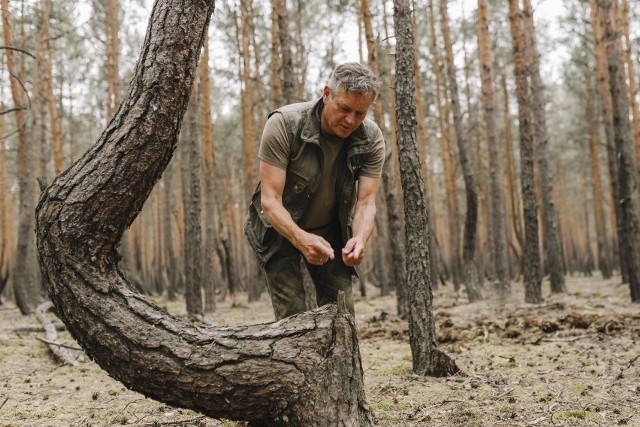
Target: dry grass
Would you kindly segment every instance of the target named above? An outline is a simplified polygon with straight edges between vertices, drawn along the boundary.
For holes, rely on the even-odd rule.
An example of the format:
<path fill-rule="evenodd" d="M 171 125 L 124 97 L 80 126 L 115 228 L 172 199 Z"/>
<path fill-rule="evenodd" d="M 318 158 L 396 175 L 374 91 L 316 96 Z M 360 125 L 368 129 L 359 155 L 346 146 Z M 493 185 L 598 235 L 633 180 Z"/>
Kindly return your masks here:
<path fill-rule="evenodd" d="M 441 349 L 453 356 L 465 375 L 439 379 L 413 376 L 406 323 L 395 316 L 395 300 L 390 297 L 358 298 L 356 308 L 367 397 L 380 426 L 640 426 L 640 307 L 629 303 L 628 288 L 615 280 L 579 277 L 568 279 L 568 294 L 549 296 L 543 305 L 524 305 L 521 285 L 515 284 L 513 294 L 506 302 L 491 298 L 472 304 L 466 303 L 464 296 L 448 288 L 436 290 L 434 296 Z M 241 424 L 203 417 L 191 411 L 169 407 L 126 389 L 92 362 L 84 360 L 79 368 L 62 366 L 52 360 L 45 345 L 36 339 L 42 333 L 18 332 L 18 328 L 38 325 L 35 317 L 23 317 L 11 303 L 0 307 L 0 427 L 16 426 L 236 426 Z M 240 307 L 230 308 L 224 302 L 207 320 L 223 325 L 239 325 L 272 321 L 271 307 L 266 298 L 250 305 L 239 296 Z M 184 315 L 183 303 L 155 300 L 177 316 Z M 76 345 L 65 331 L 59 337 L 68 345 Z"/>

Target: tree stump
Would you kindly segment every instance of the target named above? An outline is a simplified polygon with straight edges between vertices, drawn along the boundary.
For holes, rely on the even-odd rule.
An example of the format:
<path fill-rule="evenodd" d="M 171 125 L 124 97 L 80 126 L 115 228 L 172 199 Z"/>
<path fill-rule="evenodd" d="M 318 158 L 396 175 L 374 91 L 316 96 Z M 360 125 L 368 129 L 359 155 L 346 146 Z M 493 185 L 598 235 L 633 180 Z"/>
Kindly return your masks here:
<path fill-rule="evenodd" d="M 60 318 L 85 352 L 113 377 L 131 389 L 165 403 L 198 411 L 209 416 L 248 421 L 253 425 L 344 426 L 367 426 L 373 424 L 363 391 L 363 376 L 354 321 L 350 315 L 338 313 L 336 306 L 327 306 L 274 323 L 241 327 L 216 327 L 176 319 L 135 292 L 119 270 L 117 247 L 124 232 L 134 220 L 171 158 L 187 103 L 199 55 L 215 1 L 156 0 L 141 55 L 128 93 L 117 113 L 94 146 L 45 190 L 36 209 L 36 232 L 41 268 L 50 297 Z"/>

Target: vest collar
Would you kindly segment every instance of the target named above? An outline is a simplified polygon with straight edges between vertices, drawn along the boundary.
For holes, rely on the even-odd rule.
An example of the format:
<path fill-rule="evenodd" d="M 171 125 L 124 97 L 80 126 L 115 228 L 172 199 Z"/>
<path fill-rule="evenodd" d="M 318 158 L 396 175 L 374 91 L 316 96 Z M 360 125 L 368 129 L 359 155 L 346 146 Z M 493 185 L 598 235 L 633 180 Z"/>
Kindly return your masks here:
<path fill-rule="evenodd" d="M 307 113 L 304 117 L 304 121 L 301 133 L 301 139 L 306 142 L 310 142 L 319 145 L 319 137 L 321 133 L 320 115 L 323 107 L 323 100 L 321 96 L 307 111 Z M 359 145 L 367 143 L 368 139 L 364 127 L 364 121 L 345 141 L 351 146 Z"/>

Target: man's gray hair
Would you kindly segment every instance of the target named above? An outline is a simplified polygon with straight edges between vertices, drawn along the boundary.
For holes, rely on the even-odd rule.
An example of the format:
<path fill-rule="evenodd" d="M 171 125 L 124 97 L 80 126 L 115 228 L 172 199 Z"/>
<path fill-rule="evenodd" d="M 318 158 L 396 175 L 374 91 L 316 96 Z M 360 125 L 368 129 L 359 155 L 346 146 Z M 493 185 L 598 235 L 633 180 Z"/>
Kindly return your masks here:
<path fill-rule="evenodd" d="M 357 62 L 349 62 L 336 66 L 330 76 L 327 84 L 334 96 L 341 88 L 348 92 L 354 92 L 362 94 L 372 93 L 374 95 L 373 99 L 376 99 L 380 91 L 381 83 L 380 79 L 367 67 Z"/>

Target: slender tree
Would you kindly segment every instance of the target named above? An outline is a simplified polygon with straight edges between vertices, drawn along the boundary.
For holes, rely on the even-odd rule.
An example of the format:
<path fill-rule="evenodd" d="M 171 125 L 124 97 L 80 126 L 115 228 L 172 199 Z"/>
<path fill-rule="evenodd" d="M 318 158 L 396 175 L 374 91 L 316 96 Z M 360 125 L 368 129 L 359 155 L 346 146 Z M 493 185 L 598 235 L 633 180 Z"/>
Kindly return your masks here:
<path fill-rule="evenodd" d="M 597 246 L 597 265 L 604 279 L 609 279 L 612 275 L 611 261 L 609 255 L 609 242 L 603 206 L 604 206 L 602 193 L 601 172 L 600 168 L 598 140 L 598 118 L 594 104 L 594 98 L 591 84 L 587 85 L 587 97 L 585 111 L 586 121 L 589 125 L 588 139 L 591 170 L 591 177 L 592 197 L 594 216 Z M 591 83 L 590 75 L 589 74 L 586 80 Z"/>
<path fill-rule="evenodd" d="M 431 42 L 431 57 L 435 79 L 436 102 L 438 113 L 438 126 L 440 137 L 440 147 L 445 187 L 445 200 L 447 215 L 446 238 L 449 248 L 449 265 L 451 277 L 456 288 L 462 280 L 462 270 L 459 249 L 460 233 L 458 219 L 458 208 L 456 176 L 451 153 L 451 140 L 448 126 L 449 116 L 448 105 L 442 93 L 446 86 L 442 81 L 442 69 L 436 33 L 435 20 L 436 16 L 433 5 L 433 0 L 428 1 Z"/>
<path fill-rule="evenodd" d="M 607 68 L 607 61 L 605 47 L 603 41 L 603 32 L 598 13 L 597 0 L 591 0 L 591 19 L 594 47 L 595 64 L 597 76 L 597 86 L 599 98 L 600 111 L 604 129 L 605 139 L 605 145 L 607 157 L 608 172 L 611 190 L 612 215 L 611 216 L 614 220 L 615 235 L 618 236 L 622 233 L 622 208 L 621 204 L 617 202 L 620 198 L 620 192 L 618 178 L 618 168 L 615 145 L 611 94 L 609 90 L 609 72 Z M 626 263 L 626 259 L 620 252 L 620 243 L 618 240 L 615 246 L 619 254 L 618 258 L 623 282 L 628 282 L 628 272 Z"/>
<path fill-rule="evenodd" d="M 406 250 L 407 254 L 407 298 L 409 309 L 409 331 L 414 373 L 421 375 L 444 376 L 455 374 L 460 370 L 453 360 L 438 349 L 433 312 L 433 302 L 429 264 L 429 245 L 428 214 L 424 200 L 424 182 L 422 178 L 416 138 L 415 87 L 413 79 L 413 33 L 411 23 L 411 8 L 408 0 L 394 0 L 394 26 L 396 34 L 396 80 L 395 84 L 396 100 L 397 136 L 402 187 L 404 192 Z"/>
<path fill-rule="evenodd" d="M 42 49 L 39 53 L 40 71 L 42 78 L 43 93 L 46 99 L 50 121 L 51 137 L 51 145 L 53 149 L 54 172 L 56 176 L 61 172 L 64 166 L 64 159 L 62 143 L 62 134 L 60 120 L 53 87 L 52 55 L 49 31 L 50 0 L 41 0 L 41 18 L 40 30 L 38 35 L 39 43 Z M 46 158 L 41 160 L 45 162 Z"/>
<path fill-rule="evenodd" d="M 440 0 L 441 28 L 445 47 L 446 67 L 453 119 L 459 157 L 465 185 L 466 203 L 466 210 L 463 239 L 463 251 L 464 277 L 467 295 L 470 303 L 483 298 L 480 289 L 480 282 L 476 266 L 476 253 L 478 222 L 478 192 L 475 169 L 471 158 L 471 153 L 467 137 L 464 131 L 453 52 L 453 46 L 450 33 L 447 6 L 447 0 Z"/>
<path fill-rule="evenodd" d="M 524 269 L 525 303 L 542 303 L 540 262 L 537 209 L 535 196 L 534 171 L 533 132 L 528 93 L 529 89 L 527 77 L 526 40 L 518 0 L 509 0 L 510 22 L 513 42 L 512 47 L 513 51 L 520 134 L 521 187 L 523 204 L 523 214 L 525 226 L 525 242 L 523 259 Z"/>
<path fill-rule="evenodd" d="M 217 216 L 215 194 L 215 157 L 212 122 L 210 69 L 209 64 L 209 37 L 205 37 L 202 57 L 199 65 L 201 93 L 202 133 L 204 185 L 204 235 L 203 258 L 203 270 L 202 281 L 205 292 L 205 312 L 213 312 L 216 308 L 215 294 L 220 278 L 218 271 L 214 268 L 216 255 L 216 230 Z"/>
<path fill-rule="evenodd" d="M 619 201 L 622 213 L 622 234 L 618 235 L 620 247 L 620 256 L 626 260 L 631 297 L 633 302 L 640 302 L 640 196 L 637 185 L 638 177 L 632 131 L 630 119 L 628 86 L 626 82 L 620 33 L 614 26 L 612 20 L 612 0 L 598 0 L 599 14 L 603 27 L 603 40 L 606 48 L 609 77 L 609 89 L 611 94 L 615 144 L 618 163 Z"/>
<path fill-rule="evenodd" d="M 556 211 L 553 199 L 553 188 L 548 157 L 548 134 L 545 109 L 544 88 L 540 71 L 540 56 L 537 46 L 537 41 L 532 8 L 530 0 L 523 0 L 523 25 L 528 41 L 527 46 L 528 68 L 531 80 L 531 107 L 534 118 L 535 149 L 538 161 L 542 191 L 542 197 L 543 245 L 545 249 L 547 268 L 550 276 L 551 292 L 558 293 L 566 291 L 561 240 Z"/>
<path fill-rule="evenodd" d="M 185 226 L 184 252 L 185 296 L 187 312 L 190 317 L 199 317 L 203 316 L 202 285 L 202 277 L 201 206 L 201 149 L 198 131 L 198 97 L 197 84 L 193 84 L 182 132 L 182 183 Z"/>
<path fill-rule="evenodd" d="M 496 276 L 496 289 L 499 295 L 505 295 L 509 289 L 508 272 L 508 262 L 506 242 L 503 192 L 501 186 L 501 174 L 495 118 L 496 107 L 493 84 L 492 56 L 489 32 L 488 7 L 488 0 L 478 0 L 478 38 L 480 66 L 482 85 L 482 99 L 489 155 L 490 202 L 492 215 L 489 219 L 491 223 L 493 260 Z"/>
<path fill-rule="evenodd" d="M 277 17 L 279 43 L 281 59 L 281 64 L 282 92 L 284 103 L 288 104 L 295 101 L 296 85 L 296 80 L 294 72 L 290 30 L 289 29 L 289 16 L 287 8 L 286 0 L 273 0 L 274 11 Z"/>
<path fill-rule="evenodd" d="M 35 310 L 39 297 L 39 291 L 36 285 L 37 260 L 35 258 L 33 231 L 34 222 L 33 211 L 35 204 L 35 180 L 31 178 L 31 173 L 34 168 L 34 146 L 29 139 L 25 110 L 29 108 L 23 92 L 23 83 L 18 81 L 19 72 L 15 62 L 13 49 L 5 50 L 7 69 L 11 78 L 10 83 L 11 93 L 14 105 L 14 114 L 16 119 L 18 142 L 17 174 L 19 187 L 18 242 L 12 268 L 12 283 L 17 305 L 22 314 L 30 314 Z M 1 0 L 1 5 L 3 36 L 5 46 L 13 47 L 12 33 L 8 7 L 8 0 Z"/>

